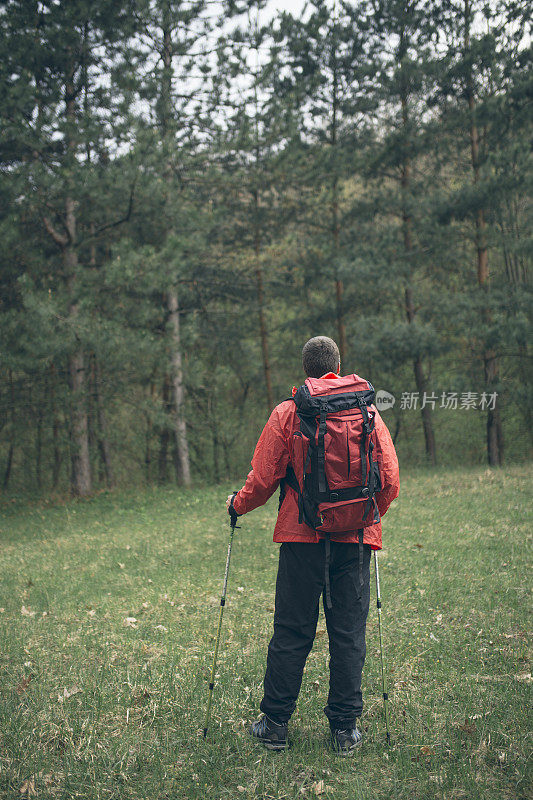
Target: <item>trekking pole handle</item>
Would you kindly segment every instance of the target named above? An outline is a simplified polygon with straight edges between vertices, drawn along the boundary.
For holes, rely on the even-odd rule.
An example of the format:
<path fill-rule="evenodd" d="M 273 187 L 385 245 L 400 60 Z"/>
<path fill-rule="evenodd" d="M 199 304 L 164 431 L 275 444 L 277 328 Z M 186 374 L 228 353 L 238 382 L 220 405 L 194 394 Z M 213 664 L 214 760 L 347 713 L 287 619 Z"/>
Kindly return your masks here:
<path fill-rule="evenodd" d="M 238 492 L 239 491 L 234 491 L 231 498 L 230 505 L 228 511 L 230 518 L 230 525 L 233 530 L 240 527 L 236 525 L 237 520 L 240 515 L 236 512 L 233 505 L 234 499 Z"/>

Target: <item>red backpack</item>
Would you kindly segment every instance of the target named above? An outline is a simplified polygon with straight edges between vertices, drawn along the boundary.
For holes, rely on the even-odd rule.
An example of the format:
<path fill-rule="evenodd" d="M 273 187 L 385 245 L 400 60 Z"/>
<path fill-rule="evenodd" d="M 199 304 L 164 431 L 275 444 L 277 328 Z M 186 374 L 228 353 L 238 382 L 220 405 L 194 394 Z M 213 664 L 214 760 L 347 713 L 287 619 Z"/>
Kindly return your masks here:
<path fill-rule="evenodd" d="M 293 434 L 291 465 L 287 469 L 285 482 L 295 490 L 298 498 L 299 520 L 315 530 L 324 533 L 326 538 L 327 582 L 326 588 L 329 600 L 329 534 L 359 533 L 360 553 L 360 565 L 362 570 L 363 538 L 364 528 L 379 522 L 380 516 L 374 494 L 382 488 L 378 463 L 373 457 L 376 441 L 374 422 L 375 411 L 369 408 L 375 401 L 375 391 L 370 383 L 353 375 L 339 381 L 339 393 L 334 393 L 337 387 L 324 388 L 321 381 L 309 379 L 296 392 L 293 398 L 301 428 Z"/>

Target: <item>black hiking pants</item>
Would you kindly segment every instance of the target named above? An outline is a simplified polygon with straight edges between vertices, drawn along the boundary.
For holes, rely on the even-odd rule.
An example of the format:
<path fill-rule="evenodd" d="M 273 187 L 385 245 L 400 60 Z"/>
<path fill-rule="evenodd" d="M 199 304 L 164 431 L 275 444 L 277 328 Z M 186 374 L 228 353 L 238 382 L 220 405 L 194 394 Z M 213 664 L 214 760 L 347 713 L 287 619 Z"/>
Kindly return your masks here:
<path fill-rule="evenodd" d="M 264 696 L 260 706 L 261 711 L 277 722 L 287 722 L 294 711 L 301 684 L 305 663 L 314 641 L 319 612 L 319 600 L 325 586 L 325 551 L 324 540 L 317 543 L 282 543 L 280 550 L 275 602 L 274 633 L 268 648 L 266 672 L 264 682 Z M 332 728 L 355 728 L 355 721 L 362 713 L 361 677 L 366 653 L 365 631 L 369 605 L 369 581 L 370 545 L 364 545 L 363 586 L 360 581 L 359 544 L 331 542 L 330 584 L 332 609 L 323 600 L 329 643 L 330 663 L 329 696 L 324 710 Z"/>

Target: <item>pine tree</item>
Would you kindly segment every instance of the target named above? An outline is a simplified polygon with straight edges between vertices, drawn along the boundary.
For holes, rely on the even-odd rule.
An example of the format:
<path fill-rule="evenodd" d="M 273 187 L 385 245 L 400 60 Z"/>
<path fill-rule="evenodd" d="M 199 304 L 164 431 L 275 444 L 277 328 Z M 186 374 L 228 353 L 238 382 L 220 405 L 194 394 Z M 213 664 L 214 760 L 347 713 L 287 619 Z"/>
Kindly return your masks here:
<path fill-rule="evenodd" d="M 374 43 L 368 35 L 368 18 L 360 4 L 354 7 L 342 3 L 313 0 L 304 19 L 287 13 L 281 14 L 276 36 L 279 41 L 278 74 L 275 82 L 278 100 L 290 107 L 299 128 L 287 145 L 293 190 L 298 202 L 296 214 L 298 236 L 304 235 L 305 245 L 300 256 L 307 263 L 306 284 L 318 292 L 323 309 L 321 323 L 329 317 L 328 308 L 334 308 L 334 324 L 342 362 L 346 367 L 348 360 L 349 340 L 356 337 L 352 314 L 347 313 L 360 289 L 349 268 L 352 252 L 351 225 L 353 186 L 357 179 L 357 155 L 365 116 L 373 102 L 369 99 L 372 77 L 367 68 Z M 346 278 L 350 284 L 348 300 L 346 296 Z M 328 283 L 333 291 L 330 298 Z"/>
<path fill-rule="evenodd" d="M 162 379 L 162 405 L 168 421 L 160 425 L 159 480 L 166 480 L 168 444 L 171 436 L 177 483 L 190 485 L 191 473 L 186 414 L 186 384 L 183 353 L 183 309 L 186 304 L 180 296 L 180 286 L 194 269 L 196 254 L 201 244 L 199 216 L 201 212 L 196 204 L 195 194 L 205 157 L 201 152 L 205 103 L 203 97 L 206 72 L 206 34 L 209 28 L 208 4 L 202 0 L 187 2 L 180 0 L 148 0 L 141 8 L 142 32 L 140 38 L 139 61 L 155 62 L 155 68 L 144 75 L 141 96 L 150 106 L 149 120 L 140 122 L 138 143 L 139 151 L 149 154 L 144 161 L 150 193 L 145 199 L 145 209 L 150 228 L 148 239 L 153 249 L 151 260 L 155 290 L 159 292 L 167 350 Z"/>
<path fill-rule="evenodd" d="M 464 146 L 468 141 L 470 178 L 463 181 L 460 189 L 451 193 L 449 200 L 449 215 L 460 220 L 471 220 L 474 236 L 476 295 L 474 308 L 478 317 L 474 326 L 474 342 L 483 366 L 483 391 L 490 396 L 498 397 L 497 405 L 487 407 L 486 430 L 487 456 L 490 466 L 502 464 L 504 447 L 501 408 L 502 393 L 501 368 L 502 333 L 501 314 L 509 314 L 498 288 L 502 260 L 498 248 L 497 219 L 501 219 L 506 204 L 515 202 L 523 180 L 496 179 L 497 172 L 510 156 L 512 164 L 521 148 L 519 139 L 509 138 L 508 131 L 516 126 L 513 93 L 521 91 L 525 65 L 524 40 L 528 23 L 522 4 L 498 2 L 490 5 L 474 0 L 455 0 L 440 4 L 438 11 L 440 26 L 446 41 L 446 51 L 440 62 L 440 104 L 450 101 L 447 130 L 461 143 L 457 150 L 458 158 L 464 159 Z M 507 270 L 514 269 L 507 255 L 503 254 Z M 526 133 L 523 129 L 516 132 L 520 138 Z"/>
<path fill-rule="evenodd" d="M 434 350 L 435 335 L 427 315 L 428 300 L 416 286 L 420 286 L 432 267 L 428 259 L 424 217 L 428 214 L 426 199 L 429 185 L 428 164 L 428 146 L 430 142 L 425 134 L 424 117 L 429 115 L 424 101 L 430 79 L 430 67 L 435 26 L 427 12 L 427 4 L 413 0 L 385 0 L 381 2 L 364 4 L 369 22 L 369 34 L 374 42 L 374 79 L 372 91 L 377 112 L 374 137 L 369 143 L 364 171 L 367 179 L 375 188 L 370 191 L 368 202 L 379 210 L 372 236 L 380 252 L 376 254 L 376 265 L 388 276 L 390 286 L 384 290 L 389 296 L 391 286 L 400 291 L 403 298 L 402 311 L 406 324 L 386 331 L 393 341 L 402 338 L 397 348 L 398 364 L 407 356 L 412 364 L 424 435 L 426 456 L 430 463 L 436 464 L 436 447 L 431 405 L 425 401 L 429 383 L 429 356 Z M 380 227 L 379 217 L 392 221 L 392 226 Z"/>
<path fill-rule="evenodd" d="M 220 39 L 218 73 L 219 90 L 226 117 L 221 124 L 216 156 L 223 182 L 223 200 L 228 221 L 224 247 L 230 249 L 235 262 L 235 284 L 241 298 L 251 303 L 258 337 L 267 406 L 270 412 L 275 404 L 275 390 L 273 378 L 271 332 L 270 289 L 281 282 L 272 258 L 272 247 L 286 225 L 285 180 L 280 164 L 282 143 L 287 133 L 289 123 L 274 91 L 271 29 L 269 23 L 261 24 L 260 12 L 265 2 L 259 0 L 248 7 L 246 23 Z M 235 88 L 233 77 L 238 74 L 246 77 L 246 82 Z M 254 297 L 249 297 L 250 277 L 253 281 Z"/>
<path fill-rule="evenodd" d="M 91 154 L 102 147 L 106 137 L 113 136 L 113 119 L 124 96 L 112 79 L 106 88 L 101 76 L 123 59 L 132 30 L 129 2 L 104 2 L 96 5 L 83 0 L 64 3 L 8 0 L 0 21 L 4 41 L 3 69 L 6 80 L 2 106 L 8 125 L 4 128 L 2 146 L 3 158 L 9 162 L 20 191 L 21 222 L 28 226 L 31 219 L 32 234 L 36 236 L 38 223 L 60 256 L 61 267 L 53 269 L 50 288 L 61 305 L 58 311 L 63 319 L 69 342 L 66 348 L 70 402 L 69 429 L 72 491 L 80 496 L 90 493 L 92 485 L 90 458 L 87 401 L 87 346 L 82 307 L 84 271 L 89 260 L 86 244 L 91 225 L 86 187 L 91 167 Z M 43 284 L 41 270 L 32 276 Z"/>

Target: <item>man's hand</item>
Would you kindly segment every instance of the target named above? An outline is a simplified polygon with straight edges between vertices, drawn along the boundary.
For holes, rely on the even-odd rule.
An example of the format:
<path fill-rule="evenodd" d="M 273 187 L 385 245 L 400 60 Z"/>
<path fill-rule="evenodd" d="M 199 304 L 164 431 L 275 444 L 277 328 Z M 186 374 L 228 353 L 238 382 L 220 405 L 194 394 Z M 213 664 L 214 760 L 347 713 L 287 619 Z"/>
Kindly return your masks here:
<path fill-rule="evenodd" d="M 237 518 L 239 516 L 232 505 L 232 501 L 235 496 L 237 492 L 228 495 L 226 502 L 226 506 L 228 510 L 228 513 L 230 517 L 232 528 L 236 527 Z"/>

